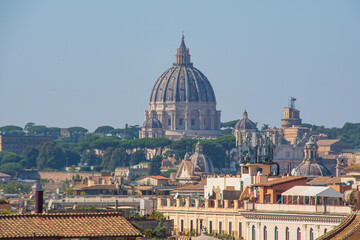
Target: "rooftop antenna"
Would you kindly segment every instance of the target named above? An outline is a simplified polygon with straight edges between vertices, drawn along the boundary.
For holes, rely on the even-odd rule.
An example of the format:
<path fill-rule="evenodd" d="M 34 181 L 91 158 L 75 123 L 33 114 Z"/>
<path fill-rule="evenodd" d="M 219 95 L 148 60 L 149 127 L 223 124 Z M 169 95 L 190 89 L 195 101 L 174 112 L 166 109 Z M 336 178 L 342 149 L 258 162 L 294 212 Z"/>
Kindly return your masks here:
<path fill-rule="evenodd" d="M 295 109 L 295 104 L 296 98 L 292 97 L 289 97 L 289 108 Z"/>

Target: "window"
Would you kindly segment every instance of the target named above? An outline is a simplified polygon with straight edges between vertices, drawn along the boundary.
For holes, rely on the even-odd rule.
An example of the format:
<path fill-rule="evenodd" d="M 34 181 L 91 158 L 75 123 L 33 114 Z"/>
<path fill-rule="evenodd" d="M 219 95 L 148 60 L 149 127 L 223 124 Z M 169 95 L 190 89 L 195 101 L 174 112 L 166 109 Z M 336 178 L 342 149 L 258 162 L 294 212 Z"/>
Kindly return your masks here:
<path fill-rule="evenodd" d="M 203 225 L 203 221 L 201 218 L 199 221 L 199 227 L 200 231 L 202 231 Z"/>
<path fill-rule="evenodd" d="M 301 232 L 300 228 L 297 228 L 297 240 L 301 240 Z"/>
<path fill-rule="evenodd" d="M 171 119 L 168 119 L 168 124 L 170 127 L 171 123 Z"/>
<path fill-rule="evenodd" d="M 274 233 L 274 240 L 278 240 L 278 228 L 279 227 L 275 226 Z"/>
<path fill-rule="evenodd" d="M 193 232 L 193 220 L 190 220 L 190 232 Z"/>
<path fill-rule="evenodd" d="M 210 219 L 209 224 L 209 233 L 212 233 L 213 231 L 212 226 L 212 222 Z"/>
<path fill-rule="evenodd" d="M 286 240 L 290 240 L 289 235 L 289 229 L 290 228 L 286 227 L 285 232 L 285 238 Z"/>
<path fill-rule="evenodd" d="M 182 126 L 183 124 L 183 119 L 179 119 L 179 125 Z"/>
<path fill-rule="evenodd" d="M 183 234 L 184 232 L 184 221 L 182 218 L 180 221 L 180 230 Z"/>
<path fill-rule="evenodd" d="M 263 239 L 266 240 L 267 240 L 267 228 L 268 227 L 264 226 L 263 233 Z"/>
<path fill-rule="evenodd" d="M 240 239 L 242 236 L 242 222 L 239 222 L 238 225 L 238 233 Z"/>
<path fill-rule="evenodd" d="M 221 234 L 222 234 L 222 221 L 219 221 L 219 228 L 218 233 Z"/>
<path fill-rule="evenodd" d="M 327 232 L 327 228 L 324 229 L 324 234 L 328 233 Z"/>
<path fill-rule="evenodd" d="M 194 126 L 195 124 L 195 119 L 191 119 L 191 126 Z"/>
<path fill-rule="evenodd" d="M 232 235 L 232 223 L 230 220 L 228 224 L 230 224 L 227 226 L 229 226 L 228 230 L 228 234 Z"/>
<path fill-rule="evenodd" d="M 314 235 L 312 227 L 311 229 L 310 227 L 309 236 L 310 234 L 309 238 L 310 240 L 314 240 Z"/>
<path fill-rule="evenodd" d="M 253 224 L 252 229 L 252 240 L 255 240 L 256 238 L 255 234 L 256 235 L 255 227 Z"/>

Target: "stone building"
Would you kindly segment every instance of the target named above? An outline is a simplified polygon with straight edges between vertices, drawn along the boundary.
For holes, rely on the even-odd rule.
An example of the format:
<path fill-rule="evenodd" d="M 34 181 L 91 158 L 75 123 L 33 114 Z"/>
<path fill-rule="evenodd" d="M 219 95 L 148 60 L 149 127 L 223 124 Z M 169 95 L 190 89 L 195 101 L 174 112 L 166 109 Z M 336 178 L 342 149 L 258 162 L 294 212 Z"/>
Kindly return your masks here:
<path fill-rule="evenodd" d="M 157 119 L 161 124 L 165 137 L 172 139 L 191 138 L 215 138 L 221 135 L 220 126 L 220 112 L 216 108 L 216 100 L 214 91 L 208 79 L 202 72 L 195 68 L 190 60 L 189 49 L 185 47 L 184 36 L 182 36 L 181 44 L 177 51 L 175 62 L 172 67 L 167 70 L 159 77 L 152 90 L 149 105 L 149 110 L 145 110 L 145 121 L 142 129 L 139 134 L 141 138 L 148 137 L 160 137 L 155 135 L 149 134 L 150 130 L 149 126 L 147 122 L 150 118 Z M 156 127 L 158 131 L 160 126 L 157 122 Z M 157 114 L 152 114 L 153 110 Z"/>
<path fill-rule="evenodd" d="M 34 146 L 32 147 L 38 146 L 44 143 L 44 142 L 48 142 L 53 140 L 53 136 L 18 136 L 4 135 L 0 135 L 0 151 L 12 152 L 17 154 L 21 154 L 26 147 L 29 146 Z"/>

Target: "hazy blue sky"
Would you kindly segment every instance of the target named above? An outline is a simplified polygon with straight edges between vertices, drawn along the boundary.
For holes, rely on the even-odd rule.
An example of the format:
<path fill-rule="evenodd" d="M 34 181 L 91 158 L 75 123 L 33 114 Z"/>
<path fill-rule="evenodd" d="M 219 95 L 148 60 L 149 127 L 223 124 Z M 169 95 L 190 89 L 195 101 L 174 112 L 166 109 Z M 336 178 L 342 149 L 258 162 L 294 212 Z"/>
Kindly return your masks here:
<path fill-rule="evenodd" d="M 33 1 L 1 0 L 0 5 L 0 126 L 11 124 L 23 126 L 29 121 L 41 125 L 63 127 L 82 126 L 92 131 L 100 125 L 110 125 L 114 127 L 123 127 L 125 123 L 142 124 L 152 88 L 157 79 L 174 61 L 181 34 L 184 30 L 186 44 L 190 51 L 194 65 L 208 77 L 217 96 L 218 109 L 222 111 L 221 121 L 228 121 L 240 118 L 245 107 L 253 121 L 279 127 L 283 108 L 287 105 L 289 95 L 297 98 L 296 107 L 300 110 L 303 122 L 340 128 L 345 122 L 360 122 L 360 1 L 287 1 L 79 1 Z"/>

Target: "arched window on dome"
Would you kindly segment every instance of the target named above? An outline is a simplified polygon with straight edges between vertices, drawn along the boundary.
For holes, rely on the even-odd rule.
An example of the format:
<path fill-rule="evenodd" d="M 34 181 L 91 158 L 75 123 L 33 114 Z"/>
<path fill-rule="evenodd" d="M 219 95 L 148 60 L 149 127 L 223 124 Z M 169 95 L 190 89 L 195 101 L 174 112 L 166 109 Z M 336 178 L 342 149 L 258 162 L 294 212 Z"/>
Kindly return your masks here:
<path fill-rule="evenodd" d="M 275 226 L 274 231 L 274 240 L 278 240 L 278 228 L 279 227 Z"/>

